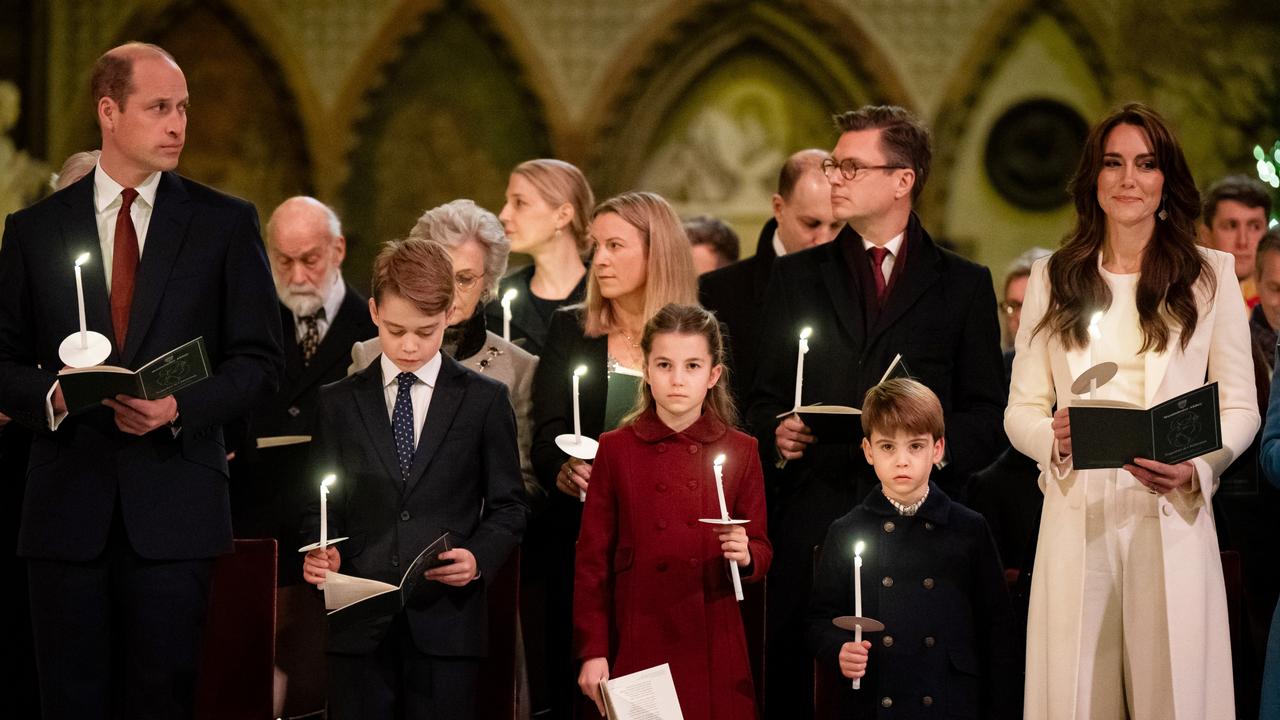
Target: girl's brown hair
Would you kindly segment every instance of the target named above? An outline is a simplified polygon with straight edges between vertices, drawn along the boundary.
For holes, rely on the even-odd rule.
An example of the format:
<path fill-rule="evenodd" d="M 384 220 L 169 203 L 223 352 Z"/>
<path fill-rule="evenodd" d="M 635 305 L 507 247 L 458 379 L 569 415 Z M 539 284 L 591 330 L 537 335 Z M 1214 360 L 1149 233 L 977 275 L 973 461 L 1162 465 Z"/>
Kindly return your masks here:
<path fill-rule="evenodd" d="M 738 426 L 738 411 L 729 390 L 729 369 L 725 362 L 725 348 L 719 323 L 711 312 L 697 305 L 682 305 L 673 303 L 662 307 L 646 324 L 641 342 L 646 369 L 656 335 L 666 334 L 698 335 L 706 340 L 712 364 L 721 366 L 722 372 L 717 384 L 709 389 L 703 404 L 703 412 L 710 412 L 727 425 Z M 636 404 L 619 425 L 626 425 L 632 423 L 655 403 L 648 382 L 640 382 Z"/>
<path fill-rule="evenodd" d="M 592 219 L 611 212 L 639 231 L 646 249 L 645 318 L 651 318 L 663 307 L 671 303 L 693 305 L 697 303 L 697 282 L 693 264 L 690 244 L 678 216 L 665 199 L 655 193 L 640 191 L 618 195 L 600 204 L 593 213 Z M 589 272 L 585 303 L 584 330 L 587 337 L 598 337 L 615 329 L 611 303 L 602 296 L 594 273 Z"/>
<path fill-rule="evenodd" d="M 1110 307 L 1111 292 L 1098 269 L 1098 258 L 1106 238 L 1107 218 L 1097 199 L 1098 178 L 1102 169 L 1107 138 L 1118 125 L 1134 126 L 1144 132 L 1164 179 L 1161 207 L 1167 216 L 1156 221 L 1154 233 L 1143 251 L 1136 301 L 1143 341 L 1141 351 L 1166 351 L 1172 324 L 1181 329 L 1180 345 L 1185 349 L 1196 327 L 1198 315 L 1196 288 L 1201 282 L 1212 294 L 1215 280 L 1213 268 L 1197 248 L 1195 223 L 1200 211 L 1200 196 L 1174 133 L 1156 112 L 1139 103 L 1127 103 L 1091 129 L 1077 169 L 1068 187 L 1077 211 L 1077 224 L 1048 262 L 1050 296 L 1047 311 L 1033 331 L 1049 330 L 1068 349 L 1088 346 L 1088 320 L 1094 312 Z"/>

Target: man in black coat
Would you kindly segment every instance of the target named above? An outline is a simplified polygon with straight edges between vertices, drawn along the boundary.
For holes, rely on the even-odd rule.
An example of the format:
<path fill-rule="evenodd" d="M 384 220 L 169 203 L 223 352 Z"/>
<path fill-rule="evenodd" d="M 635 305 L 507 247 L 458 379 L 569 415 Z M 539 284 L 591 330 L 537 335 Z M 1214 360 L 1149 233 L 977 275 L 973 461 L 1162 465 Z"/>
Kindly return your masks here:
<path fill-rule="evenodd" d="M 306 443 L 257 448 L 259 441 L 272 446 L 271 438 L 308 437 L 314 433 L 316 402 L 320 386 L 345 378 L 353 345 L 376 335 L 366 299 L 343 281 L 341 269 L 346 247 L 339 220 L 332 210 L 313 198 L 300 196 L 286 200 L 272 214 L 266 225 L 267 249 L 278 298 L 278 315 L 283 331 L 285 371 L 278 393 L 254 410 L 248 421 L 246 436 L 232 464 L 232 507 L 237 537 L 274 536 L 280 541 L 279 584 L 284 585 L 302 582 L 295 549 L 299 518 L 317 491 L 319 480 L 306 470 Z"/>
<path fill-rule="evenodd" d="M 935 245 L 911 208 L 927 177 L 931 155 L 928 133 L 909 112 L 897 107 L 867 107 L 837 116 L 841 137 L 823 168 L 830 185 L 834 214 L 850 225 L 831 243 L 776 260 L 765 303 L 768 309 L 746 421 L 759 439 L 767 468 L 785 458 L 785 467 L 767 478 L 775 561 L 769 577 L 769 634 L 766 679 L 766 711 L 769 717 L 807 717 L 812 695 L 811 666 L 803 646 L 803 615 L 811 583 L 814 546 L 821 544 L 829 524 L 855 506 L 877 482 L 857 450 L 861 432 L 850 422 L 847 435 L 817 438 L 798 417 L 786 414 L 795 404 L 798 335 L 803 327 L 812 327 L 801 402 L 860 406 L 867 389 L 877 383 L 899 353 L 911 374 L 939 396 L 947 422 L 946 454 L 933 478 L 951 497 L 962 497 L 966 477 L 992 461 L 1005 441 L 1002 426 L 1005 397 L 995 299 L 990 271 Z"/>
<path fill-rule="evenodd" d="M 750 258 L 699 276 L 700 303 L 713 312 L 728 331 L 730 380 L 733 393 L 739 403 L 745 403 L 755 375 L 765 295 L 775 258 L 827 243 L 834 239 L 845 223 L 833 216 L 830 199 L 830 187 L 821 171 L 821 162 L 829 156 L 825 150 L 805 149 L 790 156 L 780 171 L 777 190 L 772 199 L 773 218 L 764 225 L 759 237 L 756 253 Z"/>
<path fill-rule="evenodd" d="M 110 50 L 97 61 L 91 79 L 103 144 L 97 168 L 83 179 L 7 219 L 0 255 L 0 411 L 33 430 L 18 551 L 28 562 L 32 616 L 44 718 L 183 717 L 192 714 L 199 640 L 207 605 L 213 558 L 233 549 L 223 425 L 245 415 L 276 390 L 282 363 L 278 317 L 254 206 L 174 174 L 185 139 L 188 98 L 185 76 L 170 55 L 156 46 L 132 43 Z M 100 407 L 69 418 L 57 375 L 60 341 L 79 328 L 73 259 L 87 252 L 83 281 L 87 326 L 112 341 L 107 364 L 134 369 L 197 337 L 203 337 L 212 369 L 210 379 L 151 402 L 120 394 Z"/>

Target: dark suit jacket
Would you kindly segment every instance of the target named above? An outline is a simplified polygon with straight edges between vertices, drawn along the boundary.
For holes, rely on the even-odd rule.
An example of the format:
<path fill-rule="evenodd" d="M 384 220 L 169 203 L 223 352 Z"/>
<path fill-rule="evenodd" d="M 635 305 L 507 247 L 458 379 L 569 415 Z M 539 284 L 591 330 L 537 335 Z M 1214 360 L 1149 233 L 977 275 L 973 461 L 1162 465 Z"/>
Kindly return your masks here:
<path fill-rule="evenodd" d="M 529 286 L 536 268 L 531 264 L 511 272 L 501 280 L 495 299 L 489 302 L 485 308 L 488 328 L 501 336 L 503 325 L 503 314 L 500 299 L 508 289 L 516 289 L 519 294 L 513 302 L 510 335 L 511 341 L 533 355 L 540 356 L 548 340 L 550 326 L 537 311 L 530 299 L 533 295 Z M 562 306 L 580 303 L 585 297 L 587 278 L 585 274 L 568 297 L 561 301 Z"/>
<path fill-rule="evenodd" d="M 760 333 L 765 307 L 765 296 L 775 257 L 773 239 L 777 226 L 776 219 L 770 219 L 764 226 L 760 234 L 755 255 L 699 277 L 699 294 L 701 304 L 716 314 L 717 318 L 727 329 L 728 338 L 727 343 L 731 388 L 740 406 L 744 406 L 753 383 L 758 360 Z"/>
<path fill-rule="evenodd" d="M 66 419 L 56 432 L 48 431 L 44 401 L 60 367 L 58 345 L 79 326 L 72 258 L 85 251 L 92 256 L 84 271 L 87 324 L 91 329 L 113 338 L 110 310 L 93 207 L 93 173 L 82 180 L 7 219 L 0 255 L 0 410 L 34 430 L 19 547 L 23 556 L 73 561 L 95 558 L 104 548 L 117 502 L 133 548 L 143 557 L 155 559 L 203 558 L 232 550 L 223 424 L 245 415 L 276 390 L 282 363 L 276 299 L 253 206 L 172 173 L 162 174 L 137 275 L 126 346 L 113 351 L 106 364 L 135 368 L 195 337 L 203 336 L 214 370 L 213 378 L 176 393 L 182 430 L 177 436 L 166 426 L 139 438 L 117 430 L 112 412 L 105 407 Z"/>
<path fill-rule="evenodd" d="M 808 617 L 807 642 L 822 672 L 838 674 L 838 656 L 843 643 L 853 641 L 853 633 L 834 627 L 832 618 L 854 614 L 853 546 L 856 541 L 866 542 L 862 572 L 862 615 L 883 622 L 885 631 L 863 635 L 872 645 L 861 690 L 853 692 L 847 680 L 832 681 L 839 689 L 839 705 L 859 710 L 855 714 L 846 709 L 839 717 L 880 717 L 1021 718 L 1016 696 L 1022 681 L 1015 662 L 1022 649 L 1014 639 L 1013 615 L 1004 577 L 989 529 L 979 514 L 953 502 L 934 484 L 916 516 L 901 517 L 881 492 L 871 492 L 862 503 L 830 526 L 816 572 Z M 892 710 L 881 706 L 884 696 L 892 699 Z M 931 698 L 929 707 L 921 703 L 923 696 Z"/>
<path fill-rule="evenodd" d="M 993 461 L 1005 443 L 1002 425 L 1006 394 L 993 287 L 989 270 L 935 245 L 913 213 L 907 226 L 904 256 L 896 261 L 891 287 L 879 314 L 868 305 L 870 266 L 860 237 L 848 226 L 831 243 L 777 259 L 765 302 L 768 309 L 760 347 L 760 360 L 747 417 L 750 427 L 759 439 L 766 467 L 774 465 L 777 415 L 793 408 L 798 334 L 805 325 L 814 329 L 805 363 L 804 402 L 861 406 L 866 390 L 878 382 L 896 353 L 901 353 L 910 373 L 938 394 L 945 414 L 948 466 L 934 477 L 950 495 L 962 497 L 964 479 Z M 814 501 L 823 496 L 839 505 L 828 510 L 838 517 L 878 484 L 858 445 L 861 436 L 842 441 L 825 438 L 774 477 L 771 511 L 783 510 L 801 494 Z"/>
<path fill-rule="evenodd" d="M 366 369 L 320 390 L 317 431 L 313 442 L 314 468 L 333 468 L 338 477 L 328 502 L 330 537 L 350 536 L 341 546 L 341 573 L 398 584 L 410 562 L 445 530 L 453 535 L 455 545 L 470 550 L 476 559 L 481 578 L 459 589 L 430 583 L 424 602 L 412 604 L 406 611 L 415 644 L 422 653 L 438 656 L 484 656 L 488 647 L 485 585 L 492 580 L 520 541 L 526 522 L 527 506 L 520 471 L 514 416 L 505 385 L 444 357 L 419 440 L 408 484 L 402 483 L 384 392 L 380 363 L 371 363 Z M 353 632 L 329 638 L 331 652 L 364 653 L 374 650 L 385 627 L 370 627 L 367 634 Z M 305 523 L 305 538 L 312 542 L 319 536 L 318 494 Z"/>
<path fill-rule="evenodd" d="M 348 285 L 343 301 L 309 364 L 304 364 L 292 312 L 281 303 L 279 307 L 285 350 L 285 372 L 280 391 L 266 404 L 253 413 L 252 429 L 255 438 L 283 435 L 309 435 L 315 425 L 315 406 L 320 386 L 337 381 L 346 376 L 353 344 L 377 336 L 377 329 L 370 317 L 367 299 Z"/>

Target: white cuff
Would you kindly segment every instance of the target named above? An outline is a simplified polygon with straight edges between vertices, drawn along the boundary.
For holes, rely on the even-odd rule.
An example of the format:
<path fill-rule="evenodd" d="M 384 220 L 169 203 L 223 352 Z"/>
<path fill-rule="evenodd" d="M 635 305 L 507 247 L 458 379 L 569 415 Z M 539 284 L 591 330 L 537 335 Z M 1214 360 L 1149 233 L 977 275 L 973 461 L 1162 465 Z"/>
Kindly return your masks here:
<path fill-rule="evenodd" d="M 45 407 L 48 426 L 51 431 L 56 431 L 62 422 L 69 414 L 65 411 L 55 414 L 52 404 L 52 399 L 59 385 L 56 380 L 47 393 Z"/>

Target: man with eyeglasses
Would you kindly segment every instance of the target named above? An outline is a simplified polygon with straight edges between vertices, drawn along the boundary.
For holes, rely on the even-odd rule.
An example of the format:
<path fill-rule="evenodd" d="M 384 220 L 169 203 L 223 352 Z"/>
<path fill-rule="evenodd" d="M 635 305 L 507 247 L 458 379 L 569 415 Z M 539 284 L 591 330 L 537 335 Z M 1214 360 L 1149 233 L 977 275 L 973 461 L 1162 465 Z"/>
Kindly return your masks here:
<path fill-rule="evenodd" d="M 869 106 L 834 117 L 841 136 L 822 168 L 829 183 L 834 216 L 848 224 L 834 242 L 777 259 L 766 296 L 760 358 L 746 419 L 759 440 L 767 467 L 784 464 L 767 479 L 775 564 L 769 576 L 766 715 L 777 718 L 808 717 L 812 694 L 812 660 L 804 645 L 805 610 L 809 595 L 815 547 L 824 541 L 827 527 L 877 486 L 859 449 L 860 432 L 851 421 L 846 434 L 817 437 L 798 416 L 785 414 L 795 406 L 798 337 L 802 328 L 810 328 L 801 403 L 860 406 L 867 390 L 878 382 L 898 353 L 909 373 L 939 395 L 946 419 L 945 455 L 932 479 L 954 499 L 963 500 L 967 476 L 990 463 L 1005 444 L 1002 422 L 1005 396 L 996 303 L 990 271 L 935 245 L 912 209 L 929 173 L 931 154 L 928 132 L 911 113 L 896 106 Z"/>

